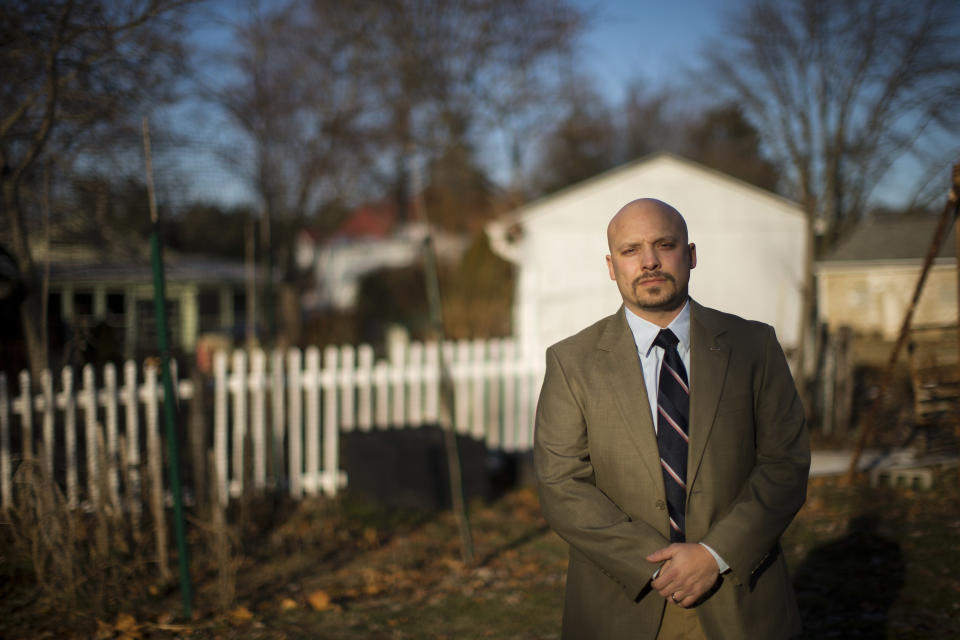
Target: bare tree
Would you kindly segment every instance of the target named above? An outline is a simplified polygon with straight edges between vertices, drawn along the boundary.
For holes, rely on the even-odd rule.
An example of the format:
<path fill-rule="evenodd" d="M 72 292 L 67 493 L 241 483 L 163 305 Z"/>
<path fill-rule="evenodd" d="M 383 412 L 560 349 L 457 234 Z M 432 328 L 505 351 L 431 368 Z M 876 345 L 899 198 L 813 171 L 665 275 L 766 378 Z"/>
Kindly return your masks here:
<path fill-rule="evenodd" d="M 484 178 L 476 173 L 475 149 L 498 123 L 499 107 L 508 103 L 518 109 L 526 108 L 543 75 L 533 72 L 542 61 L 569 45 L 577 26 L 564 0 L 312 0 L 308 2 L 268 3 L 250 0 L 243 18 L 236 24 L 234 43 L 225 59 L 236 73 L 220 75 L 228 80 L 210 83 L 214 99 L 224 108 L 247 144 L 245 153 L 232 155 L 259 202 L 261 258 L 266 260 L 290 241 L 289 232 L 308 223 L 321 232 L 332 232 L 352 206 L 390 195 L 403 219 L 413 198 L 411 191 L 414 162 L 432 169 L 427 179 L 436 194 L 445 190 L 439 181 L 458 182 L 468 179 L 482 197 Z M 513 65 L 529 70 L 522 92 L 514 80 Z M 432 171 L 453 157 L 464 171 Z M 477 207 L 459 208 L 453 213 L 461 217 L 477 214 Z M 447 227 L 466 228 L 471 224 L 447 218 Z M 283 220 L 289 237 L 277 237 L 277 226 Z"/>
<path fill-rule="evenodd" d="M 955 136 L 960 115 L 955 103 L 960 93 L 960 6 L 949 0 L 923 0 L 912 4 L 888 0 L 790 0 L 786 2 L 756 0 L 731 18 L 730 41 L 712 49 L 708 74 L 715 86 L 727 89 L 743 107 L 745 115 L 757 128 L 784 173 L 786 192 L 800 200 L 811 219 L 829 237 L 858 218 L 872 192 L 894 163 L 906 155 L 923 153 L 925 144 L 944 136 Z"/>
<path fill-rule="evenodd" d="M 22 1 L 4 2 L 0 8 L 0 138 L 0 183 L 2 187 L 2 220 L 26 293 L 20 313 L 32 370 L 36 375 L 44 366 L 41 334 L 42 308 L 40 279 L 32 255 L 29 235 L 39 219 L 41 166 L 57 162 L 61 172 L 66 171 L 70 154 L 81 154 L 90 140 L 106 138 L 131 115 L 141 116 L 149 103 L 164 96 L 180 59 L 178 12 L 189 4 L 188 0 L 113 1 L 101 0 L 38 2 Z"/>
<path fill-rule="evenodd" d="M 765 157 L 761 149 L 759 133 L 743 116 L 742 109 L 737 104 L 728 104 L 708 109 L 698 121 L 692 122 L 686 132 L 685 153 L 692 159 L 762 188 L 775 192 L 778 188 L 779 176 L 776 166 Z"/>
<path fill-rule="evenodd" d="M 233 40 L 228 51 L 221 53 L 220 62 L 237 73 L 224 75 L 222 66 L 216 67 L 217 74 L 228 78 L 224 83 L 213 77 L 207 81 L 209 95 L 223 108 L 248 142 L 252 152 L 234 158 L 239 175 L 252 185 L 267 225 L 272 220 L 292 219 L 295 225 L 314 219 L 356 188 L 356 182 L 369 142 L 369 75 L 359 54 L 365 37 L 362 16 L 332 9 L 335 3 L 289 3 L 267 7 L 255 0 L 246 6 L 245 17 L 233 25 Z"/>
<path fill-rule="evenodd" d="M 827 247 L 847 225 L 857 220 L 877 186 L 896 162 L 911 155 L 923 161 L 935 140 L 955 139 L 960 112 L 955 106 L 960 95 L 960 6 L 954 0 L 923 0 L 908 3 L 895 0 L 754 0 L 730 16 L 727 39 L 711 44 L 705 82 L 742 105 L 747 119 L 757 127 L 765 146 L 781 172 L 783 192 L 801 202 L 807 216 L 809 245 L 803 324 L 809 327 L 813 306 L 813 261 L 819 235 Z"/>

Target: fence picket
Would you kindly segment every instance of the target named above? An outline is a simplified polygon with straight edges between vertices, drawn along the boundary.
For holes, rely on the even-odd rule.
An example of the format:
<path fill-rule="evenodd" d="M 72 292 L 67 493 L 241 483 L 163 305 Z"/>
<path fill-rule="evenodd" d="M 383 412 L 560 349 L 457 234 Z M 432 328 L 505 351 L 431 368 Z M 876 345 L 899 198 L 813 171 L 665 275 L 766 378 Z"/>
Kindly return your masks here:
<path fill-rule="evenodd" d="M 374 379 L 376 403 L 375 412 L 375 423 L 378 428 L 383 429 L 387 428 L 389 424 L 389 368 L 387 362 L 381 360 L 376 363 L 374 370 Z"/>
<path fill-rule="evenodd" d="M 11 432 L 10 405 L 5 374 L 0 373 L 0 509 L 5 509 L 12 506 L 12 472 L 11 449 Z"/>
<path fill-rule="evenodd" d="M 125 477 L 129 483 L 127 493 L 129 497 L 135 524 L 139 521 L 139 516 L 142 512 L 142 483 L 140 467 L 141 461 L 140 452 L 139 394 L 137 367 L 133 361 L 127 361 L 124 367 L 124 387 L 122 393 L 125 409 L 126 419 L 125 440 L 127 448 L 125 454 L 126 465 Z"/>
<path fill-rule="evenodd" d="M 450 424 L 458 434 L 482 441 L 490 448 L 511 452 L 531 449 L 536 396 L 544 370 L 523 356 L 514 340 L 475 340 L 415 342 L 393 340 L 386 358 L 377 359 L 370 345 L 299 349 L 217 352 L 213 359 L 213 452 L 217 486 L 208 491 L 222 504 L 252 488 L 283 487 L 295 498 L 317 494 L 334 495 L 346 482 L 339 468 L 339 433 Z M 83 367 L 78 381 L 72 368 L 63 368 L 58 383 L 49 370 L 42 372 L 35 392 L 27 372 L 20 374 L 20 391 L 12 397 L 7 378 L 0 379 L 0 507 L 8 507 L 12 497 L 12 475 L 18 462 L 40 454 L 44 464 L 64 486 L 70 506 L 108 504 L 137 513 L 148 503 L 156 516 L 163 508 L 163 454 L 159 429 L 159 405 L 162 395 L 155 368 L 145 364 L 141 383 L 136 362 L 124 362 L 122 384 L 115 365 L 105 365 L 100 376 L 90 364 Z M 174 367 L 174 391 L 180 403 L 195 399 L 195 382 L 178 378 Z M 144 501 L 141 485 L 141 459 L 147 464 L 150 492 Z"/>
<path fill-rule="evenodd" d="M 245 447 L 248 426 L 247 405 L 248 392 L 247 377 L 247 362 L 246 351 L 236 350 L 233 355 L 232 373 L 229 378 L 230 382 L 228 387 L 233 394 L 233 401 L 232 462 L 230 472 L 230 495 L 236 497 L 242 495 L 244 489 L 245 467 L 244 463 Z"/>
<path fill-rule="evenodd" d="M 439 401 L 440 387 L 440 344 L 436 341 L 431 341 L 425 344 L 424 353 L 425 360 L 423 377 L 424 391 L 424 402 L 423 419 L 426 424 L 435 425 L 440 423 Z"/>
<path fill-rule="evenodd" d="M 302 410 L 303 392 L 303 379 L 301 375 L 301 351 L 292 348 L 288 353 L 288 375 L 289 421 L 288 438 L 289 458 L 288 462 L 290 489 L 290 495 L 295 498 L 301 497 L 303 493 L 303 481 L 302 477 L 303 469 L 303 414 Z"/>
<path fill-rule="evenodd" d="M 261 490 L 266 487 L 266 426 L 267 422 L 266 409 L 266 360 L 265 353 L 260 349 L 255 349 L 251 358 L 251 370 L 249 384 L 249 392 L 251 397 L 250 416 L 251 440 L 253 460 L 253 478 L 254 488 Z"/>
<path fill-rule="evenodd" d="M 475 439 L 482 440 L 485 434 L 485 409 L 484 402 L 488 384 L 485 373 L 485 360 L 487 353 L 484 342 L 480 340 L 473 340 L 470 345 L 470 374 L 472 390 L 472 397 L 471 401 L 472 409 L 468 433 Z"/>
<path fill-rule="evenodd" d="M 213 361 L 214 383 L 214 414 L 213 453 L 216 469 L 215 473 L 218 483 L 216 494 L 221 505 L 226 505 L 229 500 L 228 451 L 228 388 L 227 353 L 220 351 L 215 353 Z"/>
<path fill-rule="evenodd" d="M 119 487 L 118 422 L 118 402 L 116 368 L 111 362 L 104 366 L 103 376 L 104 384 L 104 389 L 99 395 L 99 404 L 104 407 L 104 416 L 106 428 L 107 482 L 110 504 L 117 511 L 120 507 Z"/>
<path fill-rule="evenodd" d="M 43 370 L 40 376 L 41 396 L 38 409 L 44 412 L 41 429 L 43 464 L 48 477 L 53 477 L 54 465 L 54 445 L 55 439 L 54 418 L 56 408 L 54 396 L 53 376 L 51 370 Z M 24 404 L 24 410 L 31 414 L 30 420 L 32 421 L 32 413 L 34 409 L 32 395 L 28 394 Z"/>
<path fill-rule="evenodd" d="M 352 431 L 356 425 L 355 417 L 356 413 L 355 406 L 355 376 L 356 372 L 355 359 L 355 351 L 352 346 L 346 345 L 340 348 L 340 364 L 337 376 L 337 384 L 340 389 L 339 404 L 340 402 L 339 420 L 340 428 L 344 431 Z"/>
<path fill-rule="evenodd" d="M 69 367 L 65 367 L 62 376 L 63 389 L 60 396 L 58 404 L 62 406 L 65 414 L 64 423 L 64 443 L 65 453 L 67 501 L 71 508 L 76 508 L 78 504 L 77 438 L 76 433 L 76 402 L 74 391 L 73 370 Z"/>
<path fill-rule="evenodd" d="M 169 576 L 169 570 L 164 502 L 163 465 L 163 455 L 160 434 L 159 417 L 160 389 L 158 383 L 158 369 L 151 365 L 144 368 L 144 385 L 141 391 L 141 399 L 145 401 L 145 418 L 149 487 L 151 511 L 155 530 L 155 543 L 158 563 L 161 573 L 165 578 Z"/>
<path fill-rule="evenodd" d="M 370 431 L 373 425 L 373 383 L 374 353 L 371 345 L 361 345 L 357 351 L 358 364 L 355 378 L 357 387 L 357 426 L 362 431 Z"/>
<path fill-rule="evenodd" d="M 337 485 L 337 474 L 339 463 L 339 432 L 337 404 L 337 386 L 338 348 L 330 346 L 324 350 L 323 359 L 323 369 L 321 373 L 321 382 L 323 389 L 322 450 L 322 468 L 317 477 L 318 482 L 325 495 L 331 496 L 336 493 Z"/>
<path fill-rule="evenodd" d="M 491 448 L 502 449 L 502 401 L 503 381 L 497 377 L 498 369 L 498 364 L 502 354 L 501 341 L 495 340 L 489 342 L 486 346 L 486 356 L 483 361 L 483 378 L 486 383 L 487 391 L 487 414 L 484 429 L 484 437 Z"/>
<path fill-rule="evenodd" d="M 309 347 L 306 353 L 306 373 L 303 382 L 306 393 L 305 456 L 306 467 L 304 481 L 304 487 L 308 494 L 316 495 L 318 488 L 318 482 L 320 471 L 320 434 L 321 430 L 320 397 L 320 351 L 315 347 Z"/>
<path fill-rule="evenodd" d="M 389 358 L 390 402 L 393 410 L 390 415 L 391 425 L 395 427 L 402 427 L 406 425 L 406 400 L 404 370 L 406 363 L 406 346 L 403 342 L 395 341 L 390 345 Z"/>
<path fill-rule="evenodd" d="M 284 363 L 284 353 L 278 349 L 271 353 L 271 387 L 270 402 L 272 418 L 271 464 L 270 475 L 274 486 L 278 486 L 283 476 L 285 416 Z"/>
<path fill-rule="evenodd" d="M 515 354 L 515 342 L 505 339 L 502 343 L 502 357 L 500 363 L 500 376 L 503 386 L 503 442 L 504 450 L 511 453 L 517 451 L 517 371 Z"/>
<path fill-rule="evenodd" d="M 29 371 L 22 371 L 19 377 L 20 387 L 19 412 L 21 416 L 21 428 L 23 447 L 22 455 L 23 459 L 27 460 L 32 459 L 33 455 L 34 436 L 33 433 L 33 410 L 31 377 Z"/>
<path fill-rule="evenodd" d="M 409 347 L 407 358 L 407 364 L 404 374 L 408 389 L 407 424 L 414 428 L 423 425 L 423 373 L 424 369 L 423 358 L 423 345 L 419 343 L 412 343 Z"/>
<path fill-rule="evenodd" d="M 101 507 L 99 477 L 99 460 L 97 436 L 97 408 L 94 371 L 92 365 L 88 364 L 82 368 L 82 388 L 78 397 L 78 404 L 84 412 L 84 430 L 86 454 L 86 473 L 88 498 L 95 511 Z"/>

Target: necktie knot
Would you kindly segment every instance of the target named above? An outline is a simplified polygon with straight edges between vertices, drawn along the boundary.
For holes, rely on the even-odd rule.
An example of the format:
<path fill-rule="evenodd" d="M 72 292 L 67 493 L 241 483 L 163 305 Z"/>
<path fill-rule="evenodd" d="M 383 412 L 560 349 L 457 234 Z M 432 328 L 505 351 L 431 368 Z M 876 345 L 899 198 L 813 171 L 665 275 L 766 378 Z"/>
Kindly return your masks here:
<path fill-rule="evenodd" d="M 674 349 L 679 342 L 678 337 L 669 329 L 661 329 L 655 339 L 653 344 L 662 348 L 667 351 Z"/>

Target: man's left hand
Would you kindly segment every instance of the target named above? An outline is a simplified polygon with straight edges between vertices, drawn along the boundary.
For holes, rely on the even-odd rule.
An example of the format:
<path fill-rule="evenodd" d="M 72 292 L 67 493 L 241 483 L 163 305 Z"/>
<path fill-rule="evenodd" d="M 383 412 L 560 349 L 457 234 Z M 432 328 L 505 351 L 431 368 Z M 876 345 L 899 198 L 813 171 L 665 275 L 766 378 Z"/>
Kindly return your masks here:
<path fill-rule="evenodd" d="M 719 576 L 719 569 L 716 561 L 709 551 L 698 543 L 674 543 L 653 553 L 646 558 L 648 562 L 655 563 L 662 562 L 661 568 L 651 585 L 663 597 L 685 608 L 692 606 L 713 587 Z"/>

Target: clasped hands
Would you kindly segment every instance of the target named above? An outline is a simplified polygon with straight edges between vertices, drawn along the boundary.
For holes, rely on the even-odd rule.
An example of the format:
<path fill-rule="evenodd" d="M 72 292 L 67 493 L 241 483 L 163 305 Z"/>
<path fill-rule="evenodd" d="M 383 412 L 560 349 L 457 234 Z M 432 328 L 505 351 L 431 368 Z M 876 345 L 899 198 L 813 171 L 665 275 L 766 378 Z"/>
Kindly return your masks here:
<path fill-rule="evenodd" d="M 698 543 L 673 543 L 647 556 L 646 561 L 653 563 L 662 563 L 650 586 L 663 597 L 685 608 L 691 607 L 714 586 L 719 576 L 719 570 L 717 562 L 708 550 Z"/>

